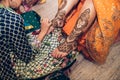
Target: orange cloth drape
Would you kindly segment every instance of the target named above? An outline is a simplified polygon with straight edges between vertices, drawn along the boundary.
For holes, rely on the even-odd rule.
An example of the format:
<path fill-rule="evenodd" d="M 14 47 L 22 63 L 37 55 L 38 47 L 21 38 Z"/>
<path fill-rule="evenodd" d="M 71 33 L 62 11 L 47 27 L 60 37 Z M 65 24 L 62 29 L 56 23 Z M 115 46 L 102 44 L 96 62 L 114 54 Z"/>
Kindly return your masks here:
<path fill-rule="evenodd" d="M 118 33 L 120 29 L 120 1 L 118 0 L 93 0 L 93 1 L 95 8 L 95 9 L 97 13 L 97 17 L 98 21 L 97 25 L 92 27 L 89 31 L 87 35 L 86 42 L 87 40 L 86 44 L 87 46 L 86 45 L 88 52 L 89 50 L 89 53 L 93 59 L 97 62 L 102 63 L 104 63 L 109 52 L 109 49 L 110 47 L 113 43 L 116 38 Z"/>
<path fill-rule="evenodd" d="M 79 44 L 78 49 L 83 51 L 85 55 L 85 56 L 90 57 L 88 56 L 92 57 L 92 59 L 101 64 L 104 63 L 108 54 L 110 46 L 111 46 L 116 38 L 120 28 L 120 1 L 118 0 L 93 0 L 94 6 L 97 14 L 97 18 L 93 25 L 91 27 L 89 31 L 88 29 L 88 32 L 84 34 L 83 35 L 79 40 L 78 42 Z M 70 34 L 74 27 L 78 18 L 81 8 L 84 2 L 83 0 L 83 2 L 79 2 L 78 7 L 75 9 L 73 11 L 70 16 L 67 17 L 69 18 L 67 18 L 65 26 L 63 27 L 63 31 L 68 35 Z"/>
<path fill-rule="evenodd" d="M 80 11 L 84 2 L 85 1 L 83 1 L 79 3 L 77 7 L 78 8 L 73 9 L 72 13 L 67 17 L 66 23 L 64 27 L 63 28 L 63 29 L 67 35 L 69 35 L 73 29 L 79 16 Z"/>

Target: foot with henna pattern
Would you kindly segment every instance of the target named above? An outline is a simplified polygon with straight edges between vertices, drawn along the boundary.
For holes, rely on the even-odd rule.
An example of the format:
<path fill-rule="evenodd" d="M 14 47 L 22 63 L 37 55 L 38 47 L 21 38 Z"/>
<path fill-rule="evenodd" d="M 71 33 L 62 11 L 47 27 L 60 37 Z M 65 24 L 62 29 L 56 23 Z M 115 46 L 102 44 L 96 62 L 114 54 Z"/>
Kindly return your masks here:
<path fill-rule="evenodd" d="M 65 41 L 65 42 L 61 44 L 54 50 L 53 49 L 52 55 L 53 57 L 58 58 L 62 58 L 68 55 L 69 53 L 77 48 L 77 44 L 76 41 L 70 42 Z"/>

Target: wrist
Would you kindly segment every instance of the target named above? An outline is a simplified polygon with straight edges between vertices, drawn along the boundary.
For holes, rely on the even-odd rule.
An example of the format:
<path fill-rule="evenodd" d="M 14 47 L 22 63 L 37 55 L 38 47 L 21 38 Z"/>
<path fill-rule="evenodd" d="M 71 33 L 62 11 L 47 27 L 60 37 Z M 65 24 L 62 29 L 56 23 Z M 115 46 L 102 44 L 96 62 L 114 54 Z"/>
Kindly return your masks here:
<path fill-rule="evenodd" d="M 44 37 L 46 34 L 46 33 L 41 31 L 37 37 L 36 39 L 40 41 L 42 41 Z"/>

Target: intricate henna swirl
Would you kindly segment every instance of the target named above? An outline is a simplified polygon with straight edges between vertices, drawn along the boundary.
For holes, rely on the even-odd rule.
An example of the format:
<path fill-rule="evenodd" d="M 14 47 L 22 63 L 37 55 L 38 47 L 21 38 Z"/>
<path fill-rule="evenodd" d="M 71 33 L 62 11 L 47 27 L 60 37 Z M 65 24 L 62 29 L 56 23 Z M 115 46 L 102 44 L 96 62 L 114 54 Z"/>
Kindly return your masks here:
<path fill-rule="evenodd" d="M 76 41 L 70 42 L 68 43 L 66 40 L 65 42 L 61 44 L 58 48 L 59 51 L 68 53 L 73 50 L 76 49 L 77 45 L 77 42 Z"/>
<path fill-rule="evenodd" d="M 76 40 L 79 35 L 85 30 L 86 27 L 87 29 L 88 21 L 88 20 L 90 16 L 90 9 L 89 8 L 85 10 L 84 11 L 80 16 L 73 31 L 72 32 L 67 38 L 67 39 L 64 43 L 60 44 L 59 48 L 58 46 L 59 51 L 65 52 L 68 53 L 72 50 L 76 48 L 77 46 Z"/>
<path fill-rule="evenodd" d="M 52 21 L 52 26 L 55 27 L 63 27 L 64 23 L 65 25 L 65 18 L 66 20 L 65 15 L 66 12 L 64 11 L 59 11 L 55 17 Z"/>
<path fill-rule="evenodd" d="M 70 35 L 69 37 L 68 35 L 67 41 L 69 42 L 74 41 L 77 37 L 78 35 L 79 37 L 80 33 L 82 33 L 86 28 L 88 24 L 88 20 L 90 16 L 90 9 L 86 9 L 81 15 L 78 20 L 76 25 L 74 29 Z"/>

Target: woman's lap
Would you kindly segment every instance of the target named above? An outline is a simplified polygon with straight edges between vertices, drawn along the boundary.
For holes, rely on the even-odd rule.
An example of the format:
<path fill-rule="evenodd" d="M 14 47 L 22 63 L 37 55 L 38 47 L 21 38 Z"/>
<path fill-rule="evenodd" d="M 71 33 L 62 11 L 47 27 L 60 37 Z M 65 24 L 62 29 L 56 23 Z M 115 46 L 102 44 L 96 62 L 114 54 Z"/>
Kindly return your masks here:
<path fill-rule="evenodd" d="M 23 62 L 22 61 L 17 59 L 15 63 L 14 62 L 14 67 L 13 67 L 14 69 L 17 74 L 18 75 L 23 78 L 25 79 L 28 78 L 36 78 L 46 75 L 55 71 L 58 70 L 62 69 L 61 65 L 64 61 L 64 59 L 57 59 L 52 57 L 50 53 L 51 53 L 51 51 L 55 49 L 59 44 L 60 43 L 65 40 L 63 38 L 59 43 L 58 39 L 61 34 L 61 30 L 60 29 L 56 30 L 58 29 L 54 30 L 54 32 L 46 36 L 41 44 L 41 46 L 38 50 L 37 48 L 38 53 L 36 54 L 35 59 L 31 61 L 31 62 L 27 64 Z M 67 56 L 67 59 L 69 59 L 69 63 L 66 63 L 69 65 L 73 60 L 75 56 L 74 51 L 72 56 L 72 51 L 71 54 Z M 29 40 L 30 42 L 32 41 L 29 36 Z M 33 47 L 34 49 L 34 46 Z"/>

